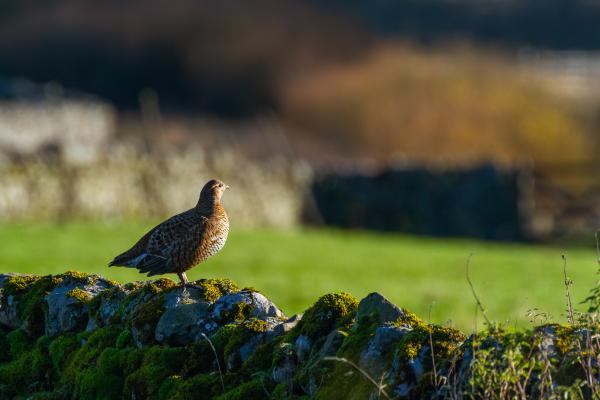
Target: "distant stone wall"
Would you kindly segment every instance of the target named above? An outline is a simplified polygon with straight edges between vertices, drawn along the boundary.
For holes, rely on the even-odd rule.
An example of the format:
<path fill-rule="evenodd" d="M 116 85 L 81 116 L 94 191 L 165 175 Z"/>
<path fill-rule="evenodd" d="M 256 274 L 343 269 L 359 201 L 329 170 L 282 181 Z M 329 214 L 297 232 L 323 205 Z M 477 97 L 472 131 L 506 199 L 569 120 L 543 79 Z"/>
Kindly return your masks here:
<path fill-rule="evenodd" d="M 360 228 L 384 231 L 395 231 L 437 236 L 460 236 L 499 240 L 519 240 L 524 238 L 526 221 L 522 206 L 526 192 L 521 184 L 520 172 L 516 170 L 502 170 L 491 165 L 485 165 L 469 169 L 435 170 L 422 167 L 386 170 L 376 174 L 354 173 L 337 173 L 323 174 L 315 179 L 312 185 L 312 204 L 305 214 L 307 220 L 345 228 Z M 318 212 L 315 217 L 315 205 Z"/>
<path fill-rule="evenodd" d="M 0 165 L 0 220 L 64 220 L 81 218 L 114 220 L 138 218 L 156 220 L 187 210 L 196 204 L 202 186 L 212 178 L 221 179 L 231 187 L 222 199 L 234 227 L 271 226 L 284 228 L 297 225 L 300 220 L 303 196 L 312 176 L 311 169 L 302 164 L 276 158 L 259 161 L 251 160 L 234 150 L 223 148 L 208 150 L 196 145 L 178 151 L 166 150 L 150 154 L 139 151 L 135 146 L 114 143 L 95 162 L 74 165 L 58 160 L 47 161 L 37 158 Z"/>
<path fill-rule="evenodd" d="M 30 156 L 35 155 L 43 157 L 49 152 L 58 152 L 67 163 L 86 163 L 97 160 L 106 149 L 115 132 L 116 126 L 116 111 L 109 105 L 98 100 L 86 99 L 58 99 L 20 100 L 6 100 L 0 101 L 0 161 L 4 158 Z"/>
<path fill-rule="evenodd" d="M 288 318 L 269 299 L 253 288 L 240 288 L 228 279 L 199 280 L 184 288 L 167 279 L 121 285 L 97 276 L 71 272 L 53 276 L 0 274 L 0 398 L 67 399 L 216 399 L 370 399 L 545 398 L 593 398 L 600 388 L 598 381 L 600 349 L 597 324 L 545 325 L 527 331 L 507 332 L 492 324 L 488 330 L 469 337 L 452 328 L 428 324 L 412 313 L 391 303 L 378 293 L 372 293 L 360 301 L 346 293 L 331 293 L 323 296 L 303 314 Z"/>

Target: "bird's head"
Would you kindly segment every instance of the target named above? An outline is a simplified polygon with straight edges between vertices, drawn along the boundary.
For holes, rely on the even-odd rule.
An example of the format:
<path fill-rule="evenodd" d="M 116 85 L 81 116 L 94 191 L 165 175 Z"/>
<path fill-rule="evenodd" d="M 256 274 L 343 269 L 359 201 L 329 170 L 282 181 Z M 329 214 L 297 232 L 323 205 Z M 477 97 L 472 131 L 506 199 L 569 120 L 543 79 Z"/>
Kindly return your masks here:
<path fill-rule="evenodd" d="M 225 190 L 230 187 L 221 181 L 216 179 L 212 179 L 205 184 L 200 194 L 199 204 L 206 201 L 211 202 L 220 201 L 221 198 Z"/>

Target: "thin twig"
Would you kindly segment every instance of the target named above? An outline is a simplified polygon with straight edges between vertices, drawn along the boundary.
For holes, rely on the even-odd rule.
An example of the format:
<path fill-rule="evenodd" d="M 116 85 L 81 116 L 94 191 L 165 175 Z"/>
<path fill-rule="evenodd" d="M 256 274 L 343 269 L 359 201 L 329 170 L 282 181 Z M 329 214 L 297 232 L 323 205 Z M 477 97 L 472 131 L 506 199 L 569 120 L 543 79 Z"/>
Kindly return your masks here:
<path fill-rule="evenodd" d="M 476 293 L 469 274 L 469 269 L 470 261 L 473 255 L 473 253 L 471 253 L 467 259 L 466 262 L 466 278 L 469 285 L 474 298 L 475 298 L 477 305 L 481 312 L 488 326 L 492 326 L 491 325 L 490 321 L 487 316 L 484 308 L 479 298 Z"/>
<path fill-rule="evenodd" d="M 370 381 L 378 390 L 379 394 L 383 394 L 386 399 L 390 399 L 389 395 L 384 391 L 385 385 L 379 385 L 368 373 L 353 362 L 345 358 L 336 357 L 332 357 L 328 356 L 323 358 L 323 360 L 334 361 L 345 363 L 350 365 L 358 371 Z"/>
<path fill-rule="evenodd" d="M 562 257 L 563 261 L 563 266 L 564 282 L 566 294 L 567 302 L 567 310 L 569 323 L 573 326 L 575 322 L 574 319 L 574 315 L 571 297 L 570 294 L 570 286 L 572 282 L 567 276 L 566 270 L 567 264 L 567 258 L 563 253 Z"/>
<path fill-rule="evenodd" d="M 225 392 L 225 388 L 224 383 L 222 371 L 220 365 L 219 358 L 215 348 L 211 340 L 203 333 L 200 333 L 209 344 L 215 356 L 215 357 L 217 364 L 219 374 L 222 388 L 222 391 Z"/>
<path fill-rule="evenodd" d="M 436 392 L 439 391 L 439 387 L 437 371 L 435 359 L 434 349 L 432 335 L 432 331 L 431 327 L 428 331 L 429 335 L 429 340 L 431 355 L 433 374 L 434 383 L 436 391 Z M 428 322 L 431 326 L 431 312 L 433 304 L 432 302 L 429 306 L 428 318 Z"/>

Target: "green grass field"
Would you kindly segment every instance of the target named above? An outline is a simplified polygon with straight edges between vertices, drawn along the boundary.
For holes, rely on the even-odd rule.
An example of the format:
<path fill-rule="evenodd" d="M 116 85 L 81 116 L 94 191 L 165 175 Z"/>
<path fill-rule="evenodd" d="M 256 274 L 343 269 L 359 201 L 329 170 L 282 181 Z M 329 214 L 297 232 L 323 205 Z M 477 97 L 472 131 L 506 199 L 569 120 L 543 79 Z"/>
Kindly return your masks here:
<path fill-rule="evenodd" d="M 289 232 L 261 231 L 233 231 L 224 250 L 217 256 L 188 273 L 191 280 L 206 277 L 229 277 L 242 286 L 254 286 L 271 298 L 289 315 L 303 310 L 323 294 L 332 291 L 347 291 L 360 298 L 373 291 L 379 291 L 399 305 L 411 309 L 427 319 L 429 306 L 433 303 L 431 321 L 449 322 L 466 331 L 473 331 L 476 322 L 475 303 L 465 277 L 465 261 L 471 252 L 471 279 L 491 319 L 522 327 L 528 324 L 527 310 L 536 308 L 550 316 L 551 321 L 564 321 L 565 302 L 561 254 L 568 255 L 568 274 L 573 280 L 572 295 L 576 303 L 584 299 L 596 280 L 596 255 L 592 249 L 563 249 L 539 246 L 489 243 L 467 240 L 433 239 L 399 235 L 323 230 L 304 230 Z M 111 225 L 81 222 L 62 225 L 42 224 L 0 225 L 0 271 L 45 274 L 62 272 L 72 269 L 98 274 L 123 282 L 145 278 L 132 269 L 106 267 L 107 262 L 115 255 L 130 246 L 151 225 L 138 223 Z"/>

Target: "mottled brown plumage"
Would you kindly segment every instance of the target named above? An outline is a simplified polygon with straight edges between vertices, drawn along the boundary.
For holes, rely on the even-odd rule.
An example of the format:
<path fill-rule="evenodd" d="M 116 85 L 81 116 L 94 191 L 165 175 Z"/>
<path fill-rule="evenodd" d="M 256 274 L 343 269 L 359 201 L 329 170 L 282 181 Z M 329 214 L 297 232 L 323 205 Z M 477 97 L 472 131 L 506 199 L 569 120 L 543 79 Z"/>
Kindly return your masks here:
<path fill-rule="evenodd" d="M 191 209 L 168 219 L 152 229 L 141 238 L 132 248 L 117 256 L 108 265 L 135 268 L 149 276 L 169 273 L 175 273 L 180 277 L 182 284 L 187 283 L 186 271 L 215 254 L 223 248 L 228 235 L 229 223 L 227 215 L 220 202 L 223 191 L 229 187 L 219 180 L 211 180 L 205 184 L 201 192 L 197 205 Z"/>

